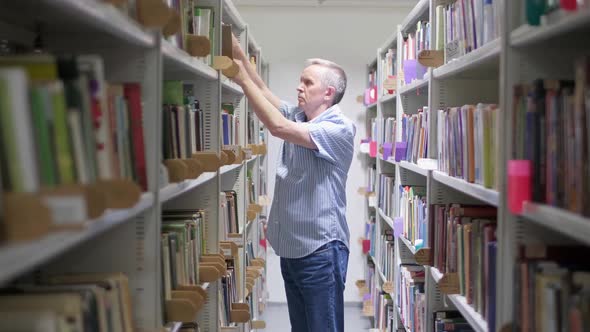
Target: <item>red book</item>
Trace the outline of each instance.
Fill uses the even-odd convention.
[[[134,160],[135,172],[137,176],[137,180],[144,191],[147,191],[147,179],[145,154],[143,128],[143,121],[141,99],[141,88],[139,83],[124,83],[124,96],[127,100],[129,112],[130,126],[132,142],[132,151]]]

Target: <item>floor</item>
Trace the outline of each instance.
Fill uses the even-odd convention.
[[[266,323],[266,328],[259,331],[270,332],[290,332],[290,326],[287,305],[280,303],[268,303],[262,318]],[[368,318],[361,316],[361,303],[350,303],[345,305],[345,332],[351,332],[368,331],[370,328],[370,322]]]

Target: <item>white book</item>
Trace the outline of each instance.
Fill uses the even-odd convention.
[[[112,167],[113,163],[112,159],[114,148],[110,133],[110,113],[108,110],[107,94],[106,90],[107,84],[104,75],[104,66],[102,58],[97,55],[82,55],[77,57],[78,66],[80,71],[88,76],[89,80],[93,82],[94,91],[91,91],[91,97],[97,101],[100,112],[100,117],[94,123],[96,126],[94,130],[94,137],[98,148],[96,150],[97,174],[100,179],[112,179],[114,176]]]
[[[39,187],[38,168],[38,162],[36,156],[36,147],[34,142],[28,90],[29,83],[25,69],[14,67],[7,67],[5,68],[0,68],[0,78],[4,83],[9,97],[5,101],[8,110],[12,110],[9,115],[10,120],[10,124],[14,129],[14,133],[17,145],[16,154],[18,166],[20,170],[20,175],[18,179],[10,179],[13,184],[13,190],[18,191],[33,192],[38,191]]]

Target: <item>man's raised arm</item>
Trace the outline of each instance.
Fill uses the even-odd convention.
[[[242,49],[239,42],[236,37],[232,33],[233,55],[236,60],[240,60],[243,64],[249,76],[256,85],[261,91],[264,96],[274,107],[278,109],[281,104],[281,100],[271,92],[262,79],[258,74],[255,67],[251,64],[245,53]]]

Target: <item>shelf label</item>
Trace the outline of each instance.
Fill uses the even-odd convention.
[[[422,248],[418,250],[414,256],[415,260],[416,260],[417,264],[431,266],[431,252],[430,248]]]
[[[418,55],[418,62],[424,66],[429,67],[433,67],[435,68],[440,66],[444,64],[444,52],[439,50],[422,50]]]
[[[458,274],[456,273],[446,273],[448,274],[444,274],[438,284],[441,291],[442,292],[447,295],[458,294],[460,293],[459,282]]]

